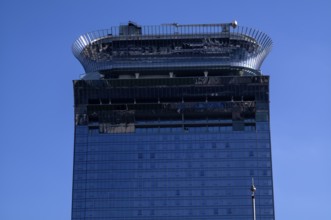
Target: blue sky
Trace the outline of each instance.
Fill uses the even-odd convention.
[[[84,70],[71,53],[71,44],[80,34],[117,25],[132,20],[144,25],[155,25],[174,22],[183,24],[194,23],[218,23],[229,22],[236,19],[240,25],[256,28],[268,34],[273,39],[274,48],[262,66],[263,73],[271,76],[271,121],[276,218],[281,220],[294,219],[306,220],[313,219],[325,220],[330,219],[331,177],[331,57],[331,1],[325,0],[278,1],[238,0],[225,1],[215,0],[177,0],[157,1],[147,0],[131,1],[125,0],[117,1],[95,0],[49,1],[33,0],[29,1],[4,0],[0,1],[0,76],[1,80],[0,93],[1,108],[0,139],[0,219],[7,220],[31,219],[36,220],[61,220],[70,219],[73,147],[73,97],[72,80],[77,78]]]

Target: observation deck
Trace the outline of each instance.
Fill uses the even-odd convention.
[[[260,75],[260,68],[263,61],[272,48],[272,41],[270,37],[259,31],[250,28],[238,26],[236,20],[235,22],[222,24],[199,24],[181,25],[176,23],[172,24],[165,24],[158,26],[139,26],[133,22],[108,29],[91,32],[80,36],[73,44],[72,49],[75,56],[83,66],[86,73],[91,73],[95,72],[104,73],[110,73],[119,75],[129,73],[150,72],[151,75],[156,72],[164,71],[170,73],[178,71],[193,71],[201,70],[201,72],[215,71],[232,68],[239,69],[247,75]]]

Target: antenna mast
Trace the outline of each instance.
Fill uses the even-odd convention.
[[[252,196],[251,194],[252,198],[252,204],[253,216],[253,220],[256,220],[256,214],[255,199],[255,194],[256,188],[254,184],[254,179],[252,176],[252,183],[251,188]]]

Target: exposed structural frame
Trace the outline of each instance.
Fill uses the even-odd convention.
[[[217,68],[229,66],[236,67],[241,67],[259,71],[263,61],[272,48],[272,41],[270,37],[262,32],[251,28],[237,26],[236,22],[224,24],[205,24],[181,25],[176,23],[157,26],[139,26],[130,21],[129,24],[98,31],[91,32],[80,36],[74,43],[72,49],[75,56],[81,63],[87,73],[105,70],[114,70],[118,69],[125,70],[135,69],[142,70],[164,68],[166,64],[170,68],[197,68],[212,67]]]

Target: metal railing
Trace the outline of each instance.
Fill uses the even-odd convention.
[[[271,38],[262,32],[251,28],[236,26],[224,26],[224,24],[178,25],[174,24],[172,25],[148,26],[142,26],[140,34],[126,34],[120,33],[120,27],[113,27],[109,29],[95,31],[82,35],[73,43],[72,50],[74,55],[81,63],[87,73],[101,70],[114,69],[160,68],[183,67],[205,67],[226,66],[243,67],[256,70],[260,70],[263,61],[272,48],[272,42]],[[144,45],[149,45],[151,49],[146,53],[144,46],[138,46],[138,42],[145,42]],[[164,47],[164,51],[160,51],[160,45]],[[114,42],[117,42],[117,47],[114,46]],[[194,43],[198,40],[200,43]]]

